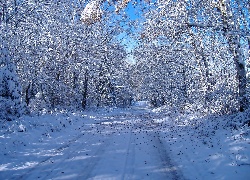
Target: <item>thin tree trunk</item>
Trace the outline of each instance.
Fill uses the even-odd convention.
[[[29,82],[28,86],[25,91],[25,101],[27,106],[28,106],[30,101],[29,92],[30,88],[30,84]]]
[[[85,71],[84,80],[84,84],[83,91],[82,96],[83,94],[82,103],[82,108],[85,109],[86,109],[87,101],[87,95],[88,81],[88,70]]]

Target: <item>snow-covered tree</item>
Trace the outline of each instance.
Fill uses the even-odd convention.
[[[148,95],[159,102],[163,102],[158,94],[160,89],[165,98],[165,103],[176,106],[185,107],[195,106],[194,109],[212,113],[222,113],[231,112],[237,109],[237,97],[234,95],[237,94],[236,81],[237,76],[232,54],[231,54],[229,46],[224,35],[217,28],[222,27],[219,20],[220,14],[214,8],[212,2],[208,1],[159,1],[157,5],[149,9],[145,16],[146,19],[141,36],[142,48],[139,50],[143,56],[137,58],[139,63],[144,61],[143,65],[138,65],[141,67],[145,66],[145,74],[151,74],[144,77],[144,82],[146,88],[144,94],[154,91],[157,95],[152,96],[151,92]],[[158,80],[160,85],[164,84],[164,88],[158,88],[157,82]],[[152,86],[152,90],[147,90]]]
[[[246,93],[247,81],[246,74],[247,74],[245,65],[245,61],[242,53],[240,40],[242,36],[244,32],[241,29],[240,15],[239,14],[241,13],[240,9],[243,8],[244,4],[243,4],[239,1],[233,2],[223,0],[219,0],[218,3],[219,3],[218,7],[219,11],[220,9],[223,26],[223,32],[228,42],[230,50],[234,58],[234,62],[236,67],[237,73],[239,97],[240,111],[244,111],[248,108],[249,104]],[[236,5],[236,9],[233,13],[233,7],[235,7]]]
[[[21,89],[17,74],[16,73],[15,65],[11,61],[10,53],[7,47],[5,46],[6,44],[2,41],[2,43],[0,46],[0,110],[1,108],[0,116],[1,120],[6,120],[10,121],[18,117],[24,113],[24,107],[21,98]]]
[[[55,2],[42,2],[30,1],[16,4],[17,10],[13,15],[10,10],[11,18],[5,23],[9,28],[9,32],[5,35],[9,38],[15,38],[15,41],[8,41],[13,60],[16,65],[22,88],[22,95],[27,105],[31,111],[39,111],[43,109],[49,110],[58,107],[81,107],[85,108],[89,105],[98,105],[112,104],[110,98],[112,93],[113,75],[125,55],[124,49],[118,43],[114,42],[114,34],[117,34],[119,30],[109,29],[108,17],[106,12],[106,17],[92,26],[90,24],[86,25],[81,23],[79,10],[83,8],[83,3],[79,1],[73,1],[66,0]],[[14,4],[9,3],[9,9],[14,9]]]

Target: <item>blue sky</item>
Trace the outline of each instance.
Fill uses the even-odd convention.
[[[124,45],[127,52],[128,53],[130,53],[138,44],[137,40],[134,38],[130,36],[128,32],[122,32],[118,37],[119,41],[120,39],[123,46]],[[133,2],[129,2],[127,6],[124,10],[125,14],[126,13],[128,20],[127,18],[127,22],[131,20],[134,21],[139,21],[142,19],[142,15],[138,13],[140,13],[139,7],[135,5],[135,7],[132,3],[134,2],[132,1]],[[131,32],[129,33],[134,33],[137,31],[139,31],[140,30],[132,26],[125,25],[124,28]],[[134,60],[132,54],[129,54],[127,58],[130,62],[134,62]]]

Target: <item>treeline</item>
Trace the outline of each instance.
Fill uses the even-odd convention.
[[[82,109],[98,107],[113,106],[125,107],[130,105],[133,100],[148,100],[155,107],[164,105],[177,108],[181,111],[198,111],[207,114],[223,114],[247,110],[249,103],[247,72],[250,46],[249,25],[249,1],[228,1],[220,0],[216,1],[206,0],[199,1],[195,0],[156,1],[152,3],[134,0],[128,1],[122,6],[118,6],[116,13],[110,6],[120,2],[113,1],[108,3],[104,0],[88,3],[84,1],[59,0],[49,1],[8,0],[0,3],[0,94],[1,118],[10,120],[24,113],[50,111],[56,108],[67,108]],[[125,31],[139,44],[129,55],[117,37]],[[128,22],[125,8],[129,2],[140,12],[141,19]],[[126,60],[128,55],[134,57],[136,63],[134,64]],[[81,14],[85,14],[86,18],[81,18]],[[96,13],[88,12],[96,9]],[[86,7],[84,13],[81,12]]]
[[[85,25],[80,20],[80,15],[85,3],[81,1],[73,1],[69,0],[59,1],[22,1],[8,0],[0,3],[0,48],[1,71],[0,78],[1,88],[0,92],[2,113],[0,117],[8,117],[18,115],[23,113],[48,111],[58,108],[75,108],[84,109],[93,107],[112,106],[128,106],[131,98],[130,90],[123,78],[127,73],[126,68],[127,64],[125,60],[126,56],[126,52],[115,37],[122,31],[112,20],[111,14],[106,14],[105,18],[93,25]]]
[[[144,12],[145,21],[139,38],[141,45],[134,52],[137,62],[135,69],[138,71],[139,76],[137,76],[139,97],[143,99],[149,99],[154,106],[159,106],[166,105],[176,107],[183,111],[188,110],[219,114],[229,113],[247,110],[249,103],[249,84],[247,78],[247,72],[250,46],[249,5],[249,1],[228,1],[220,0],[216,1],[204,0],[179,0],[175,1],[159,1],[149,4]]]

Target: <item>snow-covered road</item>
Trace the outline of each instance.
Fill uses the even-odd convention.
[[[149,179],[179,180],[186,179],[204,179],[233,180],[237,179],[248,180],[250,176],[249,172],[250,158],[250,136],[249,127],[245,126],[239,129],[232,129],[231,122],[226,115],[224,119],[212,118],[208,119],[202,118],[194,118],[193,114],[187,115],[178,114],[174,111],[152,110],[145,107],[138,107],[130,109],[121,109],[87,112],[61,112],[36,116],[27,116],[15,122],[7,122],[0,130],[0,180],[10,179],[14,180],[55,179],[112,179],[117,180],[130,179],[134,180]]]
[[[182,176],[180,171],[171,159],[165,144],[160,139],[156,127],[158,124],[152,123],[147,114],[123,114],[125,115],[106,116],[104,120],[86,125],[87,129],[82,130],[80,134],[75,138],[67,143],[63,143],[63,146],[57,148],[52,155],[31,167],[21,171],[16,171],[10,179],[166,179],[173,180],[182,179]],[[37,160],[29,159],[30,162],[36,162]]]

